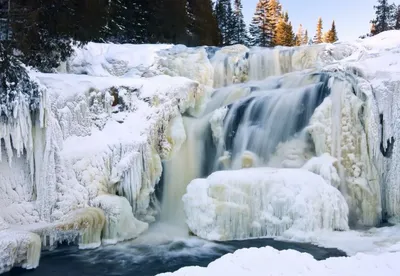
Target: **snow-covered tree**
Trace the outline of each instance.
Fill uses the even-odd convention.
[[[267,41],[268,43],[266,31],[264,31],[267,24],[266,22],[267,20],[266,16],[267,8],[267,1],[265,0],[259,0],[258,4],[257,2],[256,10],[252,19],[249,30],[250,34],[250,44],[253,46],[260,46],[264,47],[267,46]]]
[[[400,30],[400,3],[397,8],[396,14],[395,16],[396,20],[395,18],[395,24],[394,28],[397,30]]]
[[[374,35],[378,34],[385,31],[393,29],[395,25],[396,8],[396,4],[389,4],[389,0],[378,0],[378,5],[374,6],[376,17],[375,19],[370,22],[375,25],[374,26],[374,30],[372,30],[371,34]]]
[[[304,41],[304,37],[305,35],[304,30],[302,24],[300,24],[297,31],[295,38],[295,45],[298,46],[302,45]]]
[[[28,104],[30,111],[35,111],[39,108],[40,100],[40,90],[38,84],[32,81],[22,63],[9,52],[0,41],[0,120],[2,122],[8,122],[15,119],[14,114],[15,109],[21,108],[21,104]],[[24,103],[20,102],[24,100]]]
[[[248,37],[246,27],[242,10],[243,8],[241,0],[234,0],[234,9],[233,13],[234,17],[233,16],[234,30],[234,35],[233,39],[234,39],[233,43],[242,44],[248,44]]]
[[[217,0],[215,7],[215,12],[219,28],[221,33],[222,43],[224,45],[229,45],[233,43],[234,39],[234,22],[232,5],[230,0]]]

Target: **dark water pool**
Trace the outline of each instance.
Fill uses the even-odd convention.
[[[62,246],[51,252],[43,252],[41,258],[40,265],[37,269],[29,271],[15,267],[12,271],[4,274],[8,276],[15,275],[38,276],[100,276],[104,275],[133,276],[152,276],[159,273],[175,271],[184,266],[206,266],[211,262],[225,254],[233,252],[241,248],[270,246],[279,250],[292,249],[302,252],[306,252],[312,255],[319,260],[325,259],[330,257],[345,256],[345,253],[336,249],[323,248],[308,244],[277,241],[270,239],[261,239],[215,243],[205,241],[196,238],[176,239],[172,241],[154,245],[146,245],[129,242],[120,244],[113,246],[104,247],[94,250],[83,251],[74,246]]]

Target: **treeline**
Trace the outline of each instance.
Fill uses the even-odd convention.
[[[317,26],[316,34],[313,39],[309,39],[308,31],[303,29],[302,25],[299,26],[295,35],[292,25],[290,21],[288,12],[283,10],[282,6],[278,0],[260,0],[257,4],[255,13],[252,20],[249,28],[250,36],[249,44],[253,46],[273,47],[276,46],[298,46],[306,44],[319,43],[332,43],[338,41],[338,36],[334,20],[330,29],[325,33],[323,33],[323,22],[321,18],[319,18]]]
[[[371,22],[371,28],[370,33],[366,36],[372,36],[388,30],[400,30],[400,5],[393,4],[395,3],[390,4],[388,0],[378,0],[377,6],[374,6],[375,12],[375,18]]]
[[[161,43],[184,44],[190,46],[206,45],[215,46],[223,46],[237,44],[243,44],[249,46],[262,46],[271,47],[279,45],[291,46],[311,43],[332,42],[338,40],[335,25],[326,33],[322,32],[322,19],[318,22],[317,33],[314,39],[309,39],[307,30],[303,30],[301,25],[295,34],[287,12],[283,11],[282,7],[278,0],[260,0],[257,5],[255,14],[248,30],[243,16],[241,0],[82,0],[0,0],[0,42],[8,52],[13,54],[17,53],[18,58],[26,64],[34,66],[43,71],[49,71],[70,55],[72,51],[72,45],[78,43],[82,45],[89,41],[100,42],[127,43]]]
[[[212,0],[67,0],[57,1],[51,0],[0,0],[0,41],[10,53],[14,53],[16,48],[19,53],[19,58],[26,64],[35,66],[43,71],[49,71],[71,54],[73,43],[85,44],[89,41],[123,43],[164,43],[183,44],[191,46],[204,45],[221,45],[221,37],[213,7]]]

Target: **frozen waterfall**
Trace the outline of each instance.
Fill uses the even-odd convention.
[[[31,112],[21,96],[12,121],[0,120],[0,248],[16,249],[15,254],[8,258],[0,257],[0,272],[10,269],[14,264],[32,268],[37,266],[41,247],[52,248],[62,241],[75,242],[82,248],[92,248],[142,237],[148,231],[161,236],[172,227],[172,237],[186,237],[190,232],[206,239],[226,240],[252,238],[263,236],[291,238],[301,232],[346,230],[350,227],[376,226],[386,219],[396,223],[400,219],[399,150],[398,64],[392,60],[398,53],[400,46],[398,32],[389,32],[363,41],[295,47],[253,48],[237,45],[222,48],[210,47],[189,48],[182,45],[122,45],[90,43],[76,52],[59,70],[64,73],[50,74],[29,72],[30,77],[40,86],[37,109]],[[151,224],[158,222],[161,226],[152,228]]]

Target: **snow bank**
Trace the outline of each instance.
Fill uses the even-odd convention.
[[[172,45],[165,45],[161,44],[153,45],[142,45],[122,44],[89,43],[82,48],[75,47],[73,56],[68,59],[66,63],[60,66],[59,71],[67,73],[88,75],[95,76],[120,76],[139,77],[145,73],[151,67],[156,64],[157,56],[158,51],[172,47]]]
[[[348,229],[347,221],[348,209],[346,202],[338,190],[329,185],[319,176],[305,170],[293,169],[251,168],[234,171],[222,171],[214,173],[206,179],[196,179],[190,183],[183,198],[188,225],[191,231],[198,236],[210,240],[228,240],[270,236],[281,236],[286,230],[311,231],[319,229],[344,230]]]
[[[219,275],[223,274],[232,275],[280,275],[284,276],[288,275],[321,275],[328,276],[345,275],[360,276],[381,274],[391,276],[398,276],[400,269],[400,264],[398,260],[400,253],[387,253],[377,256],[364,254],[360,253],[353,257],[330,258],[322,261],[316,261],[310,254],[290,250],[279,251],[269,247],[259,248],[241,249],[232,254],[228,254],[213,262],[205,268],[201,267],[186,267],[172,273],[157,274],[160,275],[189,275],[193,276],[198,275]]]

